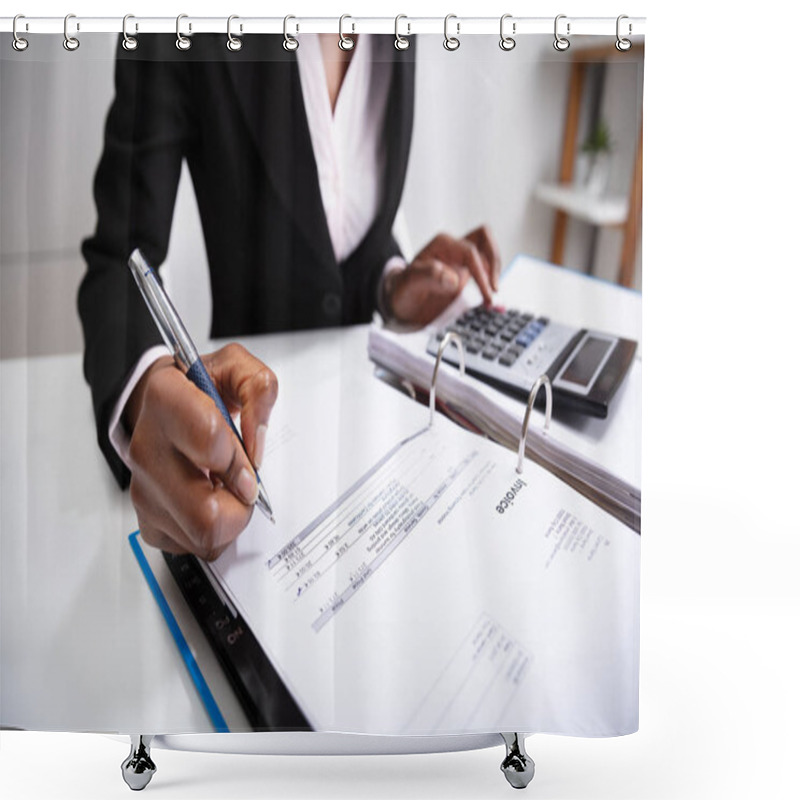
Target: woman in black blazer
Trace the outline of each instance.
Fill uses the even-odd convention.
[[[376,216],[360,244],[343,262],[337,264],[328,230],[295,53],[282,49],[283,37],[248,36],[244,53],[229,53],[223,36],[199,35],[188,52],[177,51],[173,35],[144,37],[136,51],[120,50],[116,72],[116,96],[107,119],[104,150],[94,182],[98,217],[96,233],[82,244],[87,266],[77,302],[85,334],[84,372],[91,386],[100,446],[121,486],[129,482],[144,539],[173,552],[191,551],[212,559],[245,525],[252,511],[253,475],[243,453],[225,426],[203,425],[216,411],[165,359],[153,364],[136,385],[122,417],[131,441],[126,465],[108,438],[112,411],[141,354],[162,341],[126,267],[128,254],[138,246],[155,268],[165,260],[182,161],[188,162],[202,223],[213,296],[212,336],[221,337],[369,322],[383,292],[384,312],[419,324],[435,317],[473,275],[487,298],[494,287],[500,263],[488,232],[482,227],[461,240],[439,235],[406,267],[381,284],[385,263],[400,252],[391,232],[403,189],[412,131],[415,65],[410,51],[382,50],[393,54],[384,132],[386,154],[382,196]],[[240,347],[226,348],[209,357],[210,372],[232,404],[241,407],[243,437],[249,454],[257,462],[278,383],[268,368]],[[348,53],[340,53],[339,87],[347,67]],[[196,471],[217,475],[221,480],[194,481]]]

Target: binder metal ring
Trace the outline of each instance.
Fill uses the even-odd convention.
[[[520,436],[516,472],[521,475],[523,468],[526,442],[530,416],[533,404],[540,388],[545,386],[546,399],[545,422],[543,428],[545,432],[549,429],[552,411],[552,390],[551,383],[547,375],[543,374],[535,382],[529,394]]]
[[[19,19],[24,19],[25,15],[19,14],[13,18],[12,31],[13,36],[12,43],[13,49],[18,52],[22,52],[27,49],[29,43],[27,39],[20,37],[17,31],[17,24]]]
[[[560,52],[564,52],[569,48],[570,44],[569,40],[560,34],[558,28],[559,20],[568,18],[564,14],[560,14],[555,17],[554,26],[554,33],[555,39],[553,45],[556,50]],[[567,36],[570,36],[570,23],[567,21]]]
[[[458,37],[460,33],[460,22],[456,22],[456,36],[450,36],[448,30],[449,20],[457,18],[455,14],[448,14],[444,20],[444,38],[443,45],[445,49],[452,52],[456,50],[460,47],[460,41]]]
[[[185,36],[181,32],[180,27],[181,19],[188,18],[188,14],[179,14],[176,20],[176,47],[182,51],[186,51],[190,49],[192,45],[191,39]],[[191,22],[188,29],[191,31]]]
[[[445,334],[440,344],[432,376],[429,397],[430,416],[429,427],[433,425],[435,413],[436,383],[439,369],[445,349],[451,342],[456,344],[459,352],[460,360],[460,375],[463,377],[465,373],[465,360],[462,339],[457,333],[450,331]]]
[[[134,15],[130,14],[126,14],[123,18],[122,25],[122,35],[123,37],[121,45],[126,51],[132,51],[137,49],[138,45],[138,40],[134,37],[128,35],[127,30],[127,21],[130,19],[135,19]],[[136,30],[138,30],[138,23],[136,26]]]
[[[69,35],[68,26],[69,20],[77,16],[74,14],[67,14],[64,19],[64,35],[63,48],[70,52],[77,50],[80,45],[80,41],[75,37]],[[79,25],[77,25],[77,30],[79,30]]]
[[[353,50],[356,42],[350,37],[343,34],[343,24],[345,19],[353,19],[349,14],[345,14],[340,17],[339,24],[339,40],[338,45],[341,50],[347,52]],[[352,23],[352,32],[355,33],[355,24]]]
[[[283,28],[284,40],[282,44],[283,47],[286,51],[291,52],[295,51],[299,46],[299,41],[288,33],[288,21],[296,19],[293,15],[287,15],[284,19],[284,24]]]
[[[407,19],[406,15],[400,14],[395,19],[395,38],[394,47],[399,51],[407,50],[410,45],[408,38],[404,37],[399,34],[399,21],[402,19]],[[407,34],[410,34],[410,23],[406,23],[408,29]]]
[[[503,14],[500,20],[500,37],[499,46],[502,50],[507,52],[514,49],[516,42],[514,38],[505,34],[504,29],[505,20],[512,18],[512,14]],[[512,23],[512,33],[516,35],[516,23]]]
[[[615,44],[616,49],[621,52],[624,52],[630,49],[632,45],[630,39],[624,38],[620,34],[622,20],[629,19],[627,15],[621,15],[617,17],[616,26],[616,34],[617,40]],[[628,24],[628,35],[631,35],[632,29],[630,21]]]
[[[234,52],[241,50],[243,43],[241,38],[234,37],[231,32],[231,24],[234,19],[239,19],[238,15],[232,15],[228,17],[227,26],[227,32],[228,40],[226,44],[229,51]],[[241,32],[241,25],[240,30]]]

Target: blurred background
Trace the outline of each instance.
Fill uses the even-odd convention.
[[[622,57],[609,38],[575,40],[567,53],[556,53],[550,36],[520,38],[513,52],[501,52],[496,36],[464,37],[457,52],[445,52],[437,35],[416,39],[417,79],[415,120],[409,169],[395,235],[409,258],[440,230],[460,235],[486,222],[495,234],[505,265],[520,251],[635,288],[641,289],[641,139],[643,53],[640,45]],[[0,60],[0,358],[79,352],[84,347],[76,309],[76,291],[84,269],[79,243],[95,229],[92,179],[101,153],[104,121],[113,96],[114,59],[119,45],[115,35],[86,35],[77,54],[64,52],[59,35],[33,36],[27,52],[15,53],[3,36]],[[189,327],[199,337],[210,328],[210,301],[206,270],[195,269],[206,257],[190,178],[185,168],[178,195],[169,254],[162,274]]]

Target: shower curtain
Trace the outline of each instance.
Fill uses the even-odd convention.
[[[632,733],[638,726],[640,521],[615,515],[586,474],[611,474],[626,463],[625,485],[640,490],[640,349],[603,421],[554,406],[550,440],[574,455],[571,468],[547,468],[537,450],[517,470],[516,445],[498,432],[501,403],[513,402],[521,419],[526,399],[495,400],[476,410],[450,397],[428,418],[428,386],[368,355],[369,332],[389,331],[401,348],[425,324],[434,339],[452,300],[581,330],[600,315],[609,334],[627,335],[622,316],[639,310],[643,46],[616,49],[614,37],[513,36],[510,22],[498,35],[461,36],[456,18],[439,35],[410,33],[398,19],[395,35],[357,33],[344,20],[331,39],[284,22],[284,34],[249,34],[229,19],[227,34],[191,31],[178,20],[175,33],[136,33],[134,18],[121,36],[100,33],[30,34],[0,39],[2,479],[1,725],[20,729],[160,733],[311,730],[404,736],[520,731],[603,737]],[[128,266],[137,248],[159,277],[239,429],[232,433],[211,400],[181,374]],[[553,273],[579,282],[575,298],[527,292],[529,277]],[[272,514],[255,506],[256,468]],[[553,308],[567,308],[570,320],[551,319]],[[424,343],[416,356],[434,371]],[[536,408],[530,426],[541,427],[545,414]]]

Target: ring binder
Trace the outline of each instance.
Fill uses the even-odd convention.
[[[453,37],[449,36],[448,31],[448,24],[450,19],[457,19],[456,14],[448,14],[444,20],[444,38],[443,45],[445,49],[451,52],[457,50],[460,46],[460,41],[457,36]],[[457,21],[456,26],[456,34],[460,35],[460,22]]]
[[[284,19],[283,30],[284,38],[283,47],[286,51],[291,52],[295,51],[299,46],[299,41],[288,33],[288,24],[289,20],[293,20],[297,18],[292,15],[287,15]]]
[[[554,31],[555,39],[553,45],[558,52],[564,52],[569,48],[570,44],[569,40],[565,37],[559,34],[558,27],[559,20],[568,18],[564,14],[560,14],[555,17],[554,26]],[[567,27],[567,36],[569,36],[571,31],[570,28],[570,22],[567,22],[566,29]]]
[[[25,19],[24,15],[19,14],[14,17],[12,27],[12,33],[13,35],[12,46],[16,52],[21,52],[27,49],[29,42],[24,38],[20,37],[17,31],[17,24],[19,19]]]
[[[231,21],[240,18],[236,15],[232,15],[228,17],[227,30],[228,41],[227,41],[226,45],[229,51],[234,52],[241,50],[243,43],[241,38],[234,37],[231,32]],[[242,27],[240,24],[240,33]]]
[[[176,47],[182,51],[186,51],[190,49],[192,45],[192,43],[190,39],[182,34],[180,30],[180,23],[183,18],[188,18],[188,14],[179,14],[176,20]],[[191,31],[191,22],[188,29]]]
[[[399,51],[407,50],[410,45],[409,39],[400,35],[398,27],[400,19],[408,19],[406,15],[402,14],[395,17],[395,39],[394,46]],[[407,23],[408,32],[406,33],[410,34],[410,24]]]
[[[455,343],[458,349],[460,358],[460,374],[463,378],[465,374],[465,360],[462,339],[457,333],[450,331],[445,334],[440,344],[432,375],[429,396],[430,417],[429,426],[430,428],[433,424],[435,409],[436,382],[440,365],[444,351],[451,342]]]
[[[616,34],[617,40],[615,44],[616,49],[621,52],[624,52],[630,49],[632,45],[631,40],[620,36],[620,24],[622,20],[629,19],[627,15],[621,15],[617,17],[616,30]],[[628,24],[628,35],[631,35],[632,27],[630,21]]]
[[[512,18],[512,14],[504,14],[500,19],[500,38],[499,47],[506,52],[513,50],[516,45],[515,39],[511,36],[506,35],[504,31],[504,24],[506,19]],[[516,23],[512,23],[512,33],[516,35]]]
[[[134,51],[138,46],[138,42],[137,38],[129,36],[127,32],[127,21],[130,19],[135,19],[134,15],[130,14],[126,14],[123,18],[122,27],[122,35],[123,37],[121,45],[127,51]],[[138,25],[136,25],[136,29],[138,30]]]
[[[65,16],[64,21],[64,40],[63,45],[64,49],[70,52],[77,50],[80,45],[80,41],[75,37],[69,35],[68,26],[69,20],[76,17],[76,15],[71,13]],[[79,22],[76,29],[79,30]]]
[[[552,390],[551,383],[547,375],[543,374],[535,382],[529,394],[525,414],[523,420],[519,443],[518,454],[518,460],[516,470],[518,474],[522,474],[523,468],[526,442],[530,416],[533,404],[540,388],[545,386],[546,400],[545,420],[543,428],[545,433],[549,429],[552,412]]]
[[[345,14],[339,18],[339,40],[338,45],[341,50],[346,52],[351,50],[355,47],[355,42],[351,37],[343,35],[343,23],[345,19],[352,19],[351,15]],[[355,33],[355,24],[352,24],[352,32]]]

